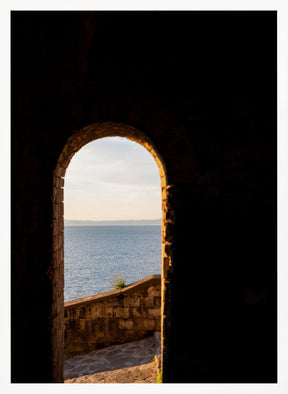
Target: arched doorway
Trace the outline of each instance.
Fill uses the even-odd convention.
[[[169,309],[166,301],[169,291],[169,271],[171,267],[172,245],[171,232],[166,229],[173,224],[173,212],[168,202],[170,185],[168,185],[166,171],[164,162],[154,145],[145,134],[133,127],[123,124],[118,124],[110,122],[103,122],[88,126],[74,133],[68,140],[58,160],[53,176],[53,194],[52,198],[53,208],[53,259],[49,273],[51,280],[54,285],[53,300],[53,307],[51,323],[53,334],[53,342],[52,346],[55,362],[55,367],[58,371],[58,379],[63,379],[63,337],[64,297],[64,220],[63,216],[64,212],[63,201],[64,176],[70,161],[75,153],[85,145],[90,142],[100,138],[116,136],[121,137],[125,137],[140,144],[150,152],[158,165],[161,185],[162,213],[162,292],[161,319],[162,370],[165,370],[165,354],[166,352],[165,343],[166,333],[169,328]],[[165,371],[162,373],[165,377]]]

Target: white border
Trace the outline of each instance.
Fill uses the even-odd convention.
[[[145,1],[109,0],[102,1],[82,0],[81,2],[74,0],[61,0],[41,1],[41,2],[33,0],[28,1],[14,0],[6,1],[6,9],[13,10],[280,10],[285,8],[285,1],[257,0],[225,0],[189,0],[191,1],[181,0],[177,1],[173,0],[149,0]]]
[[[218,393],[257,394],[288,394],[288,307],[287,303],[288,267],[288,236],[287,232],[288,214],[287,206],[288,202],[288,66],[288,22],[287,1],[248,0],[236,1],[204,1],[149,1],[133,3],[128,1],[65,1],[61,0],[39,1],[2,1],[0,6],[1,46],[1,88],[0,92],[1,106],[0,144],[2,189],[1,194],[1,217],[5,220],[2,224],[1,241],[2,260],[1,277],[1,317],[0,334],[1,346],[0,391],[4,393],[11,393],[24,392],[30,393],[49,392],[115,392],[120,393],[139,392],[158,392],[210,394]],[[279,324],[278,335],[279,362],[278,367],[278,384],[178,384],[158,384],[153,385],[127,384],[80,385],[48,384],[10,384],[10,211],[10,163],[10,138],[10,10],[126,10],[278,10],[278,16],[278,296],[278,320]]]

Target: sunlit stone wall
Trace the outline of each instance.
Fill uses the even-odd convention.
[[[161,313],[161,275],[152,275],[131,284],[120,290],[113,290],[103,293],[69,301],[64,303],[64,356],[91,351],[101,347],[142,339],[161,329],[160,321]]]

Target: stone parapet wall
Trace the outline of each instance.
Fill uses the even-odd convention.
[[[128,286],[120,290],[113,290],[100,294],[65,302],[64,307],[64,355],[67,356],[88,351],[102,347],[141,339],[150,335],[155,331],[161,331],[161,275],[151,275]]]

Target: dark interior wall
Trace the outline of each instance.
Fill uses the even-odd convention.
[[[12,12],[11,54],[12,58],[12,346],[12,382],[51,382],[61,378],[55,372],[51,340],[53,331],[52,284],[49,274],[52,249],[52,174],[61,151],[72,132],[90,124],[103,121],[121,122],[136,127],[150,137],[165,162],[175,216],[175,222],[171,229],[174,240],[171,293],[171,325],[168,337],[167,361],[164,379],[168,382],[276,382],[276,72],[276,12]],[[26,353],[36,360],[33,370],[25,362]]]

